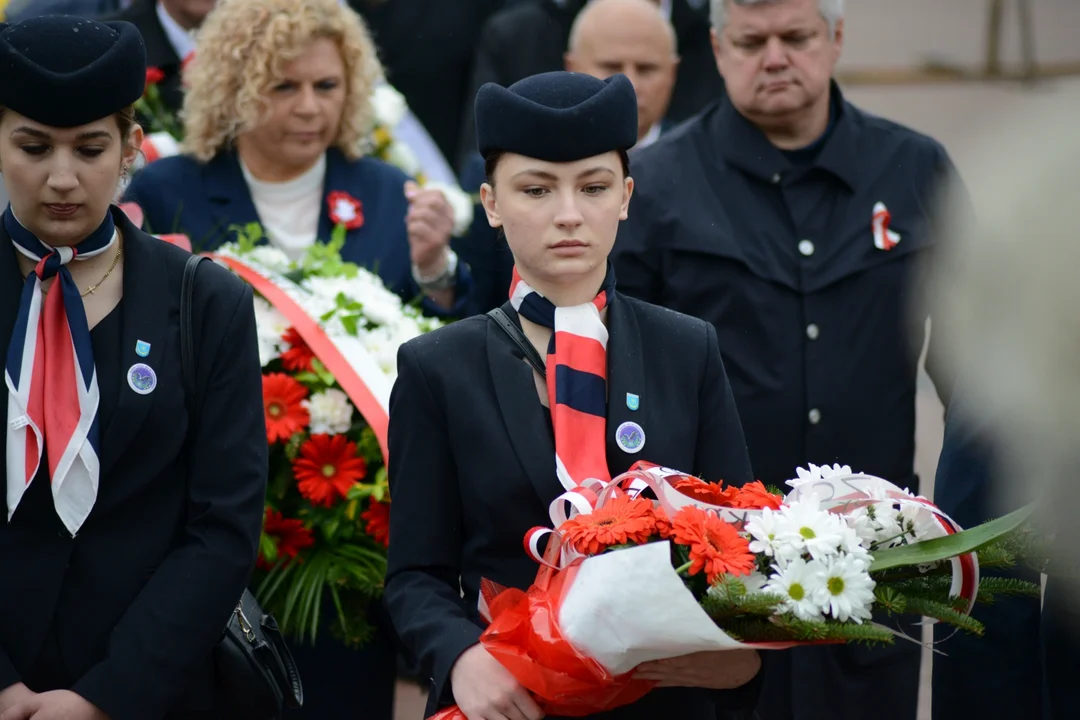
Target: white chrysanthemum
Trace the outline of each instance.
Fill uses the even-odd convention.
[[[396,140],[391,142],[386,151],[388,162],[397,167],[410,177],[415,177],[421,173],[423,169],[418,157],[409,146],[402,142]]]
[[[374,89],[371,98],[372,109],[377,123],[391,131],[403,120],[408,110],[407,102],[403,95],[392,86],[387,83],[380,83]]]
[[[837,476],[848,476],[853,474],[850,466],[842,466],[838,464],[819,466],[813,464],[809,464],[809,469],[796,468],[797,478],[791,479],[785,482],[789,486],[795,488],[807,483],[819,482]]]
[[[764,508],[761,513],[749,519],[746,524],[745,529],[750,536],[749,548],[750,552],[775,558],[779,561],[786,562],[801,555],[801,549],[779,539],[777,534],[781,524],[781,515],[770,508]]]
[[[454,222],[453,235],[458,236],[464,235],[470,229],[474,216],[474,204],[472,198],[458,186],[446,183],[433,181],[425,184],[425,189],[432,189],[440,191],[445,197],[453,212]]]
[[[785,597],[786,601],[780,608],[781,612],[788,612],[803,620],[821,620],[821,606],[814,598],[821,588],[825,578],[824,567],[820,561],[806,561],[798,557],[773,575],[762,589],[767,593],[774,593]]]
[[[280,357],[285,344],[281,337],[291,325],[283,315],[260,296],[256,295],[254,299],[254,308],[256,320],[260,360],[261,365],[265,367],[270,362]]]
[[[310,416],[310,433],[315,434],[341,434],[347,432],[351,426],[353,406],[347,395],[340,390],[332,388],[313,395],[301,403],[308,409]]]
[[[284,252],[277,248],[267,245],[259,245],[244,253],[243,257],[250,260],[278,273],[285,273],[290,271],[293,266],[292,262]]]
[[[791,551],[781,551],[786,555],[794,551],[796,555],[807,551],[815,560],[837,554],[845,539],[841,530],[845,523],[841,518],[820,508],[820,501],[815,495],[809,495],[792,504],[782,506],[775,534],[778,542],[791,547]]]
[[[841,622],[852,620],[860,624],[863,620],[872,618],[871,610],[874,599],[874,583],[869,574],[867,561],[848,555],[841,555],[826,559],[823,563],[824,568],[823,581],[816,587],[814,598],[821,610]]]

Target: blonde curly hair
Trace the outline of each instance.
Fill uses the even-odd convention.
[[[346,99],[337,135],[332,144],[353,160],[363,155],[373,126],[372,92],[384,74],[367,27],[359,15],[336,0],[221,0],[207,17],[199,33],[196,50],[183,75],[187,88],[181,116],[184,124],[183,151],[206,163],[228,146],[240,135],[259,126],[269,113],[267,91],[281,76],[283,67],[303,54],[316,39],[328,38],[336,44],[344,62]]]

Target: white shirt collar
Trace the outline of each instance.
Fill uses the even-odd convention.
[[[649,130],[644,137],[642,137],[634,147],[636,150],[652,144],[661,136],[661,128],[660,123],[655,123]]]
[[[168,13],[160,0],[156,5],[157,16],[170,43],[176,52],[178,57],[182,60],[195,50],[196,46],[194,31],[188,31],[181,26]]]

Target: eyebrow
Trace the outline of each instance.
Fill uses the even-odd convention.
[[[534,176],[546,180],[553,181],[557,181],[559,178],[551,173],[537,169],[527,169],[514,175],[514,179],[524,176]],[[601,166],[597,166],[583,171],[576,176],[579,179],[595,174],[604,173],[611,175],[616,174],[609,168]]]
[[[52,137],[48,132],[27,126],[16,127],[12,134],[23,134],[42,139],[52,139]],[[104,130],[98,130],[94,131],[89,131],[81,133],[76,136],[76,140],[81,141],[95,139],[111,139],[111,134]]]

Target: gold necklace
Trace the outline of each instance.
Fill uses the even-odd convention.
[[[118,239],[117,244],[117,250],[111,265],[99,282],[89,287],[86,291],[81,294],[81,297],[85,297],[95,292],[107,279],[118,265],[122,254],[122,246]]]

